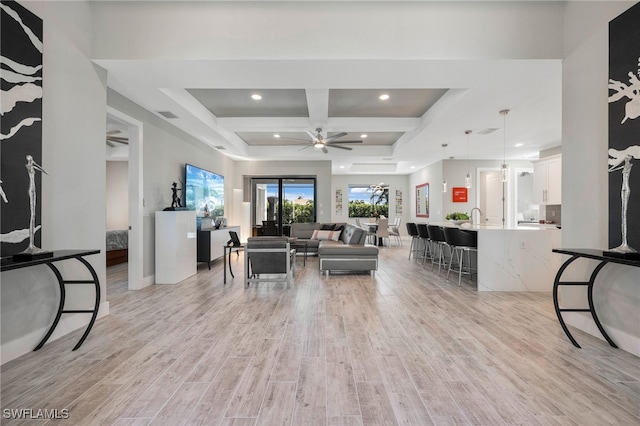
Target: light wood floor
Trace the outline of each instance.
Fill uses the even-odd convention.
[[[175,286],[153,286],[137,292],[110,290],[111,315],[99,320],[83,346],[76,353],[70,350],[82,331],[76,332],[2,366],[2,409],[69,409],[70,419],[55,424],[108,425],[186,424],[235,425],[471,425],[640,425],[640,359],[576,330],[574,334],[584,349],[573,348],[556,321],[550,293],[477,293],[469,282],[460,287],[407,258],[408,246],[381,249],[379,270],[374,279],[367,274],[321,276],[316,258],[310,257],[305,268],[299,258],[295,285],[287,290],[284,284],[267,283],[245,290],[240,279],[243,257],[232,257],[237,278],[222,286],[222,262],[214,263],[210,272],[203,263],[195,276]],[[3,424],[42,424],[46,422],[23,422],[4,420]]]

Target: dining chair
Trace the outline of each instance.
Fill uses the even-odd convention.
[[[378,225],[376,230],[375,237],[377,241],[381,241],[382,245],[384,245],[384,241],[385,237],[390,243],[390,236],[389,232],[388,219],[386,218],[380,218],[378,222]]]
[[[401,219],[400,217],[396,217],[393,224],[389,227],[389,234],[390,236],[395,238],[398,244],[398,245],[402,245],[402,240],[400,234],[400,227]]]

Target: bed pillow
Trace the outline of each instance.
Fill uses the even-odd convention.
[[[341,232],[339,231],[327,230],[314,230],[311,240],[327,240],[338,241],[340,237]]]

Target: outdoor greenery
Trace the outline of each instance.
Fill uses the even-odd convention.
[[[283,223],[289,224],[292,223],[300,223],[313,222],[314,220],[313,211],[314,213],[314,204],[312,200],[307,200],[306,204],[297,204],[289,200],[285,199],[283,203]]]
[[[367,218],[368,217],[377,217],[382,216],[389,217],[388,212],[388,204],[372,204],[369,202],[362,200],[349,201],[349,217]]]

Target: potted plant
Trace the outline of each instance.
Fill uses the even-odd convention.
[[[454,212],[446,215],[445,219],[450,221],[456,225],[460,225],[460,224],[468,222],[470,218],[468,214],[463,212]]]

